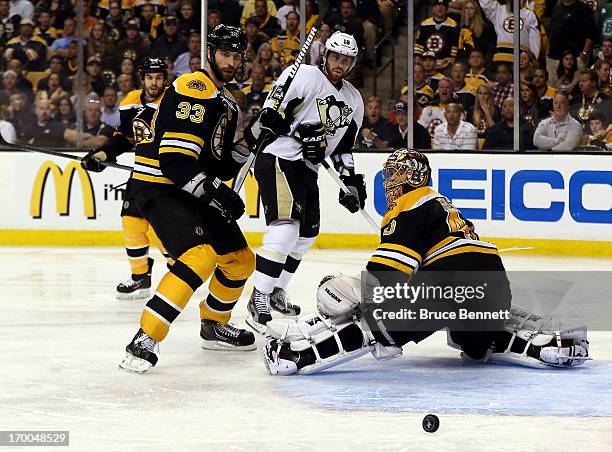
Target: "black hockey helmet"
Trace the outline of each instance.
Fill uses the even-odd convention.
[[[207,45],[216,48],[236,52],[245,52],[247,48],[247,42],[246,33],[238,27],[219,24],[210,31],[208,32],[207,39]]]
[[[144,78],[144,74],[149,73],[158,73],[160,72],[164,74],[164,77],[167,77],[168,67],[164,61],[160,58],[147,57],[144,60],[139,69],[141,79]]]

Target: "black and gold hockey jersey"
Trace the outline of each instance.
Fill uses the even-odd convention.
[[[451,58],[456,57],[458,51],[459,37],[460,31],[456,22],[448,16],[443,22],[437,22],[432,16],[420,23],[415,42],[415,54],[420,55],[428,51],[435,53],[436,57],[436,70],[443,70],[451,64]]]
[[[383,219],[381,229],[381,242],[366,265],[369,272],[402,272],[409,277],[418,270],[440,270],[457,271],[470,269],[472,261],[480,255],[498,254],[495,245],[480,240],[474,230],[474,226],[469,220],[465,219],[459,210],[453,206],[447,198],[429,187],[422,187],[406,193],[396,200]],[[460,257],[465,257],[465,265],[462,264]]]
[[[140,143],[136,148],[135,166],[132,175],[132,181],[136,190],[152,186],[177,185],[180,189],[195,176],[203,172],[227,181],[235,177],[241,166],[231,155],[239,118],[239,108],[228,90],[223,87],[217,87],[203,69],[198,71],[180,76],[166,91],[162,98],[152,124],[153,138],[149,145],[149,141]]]

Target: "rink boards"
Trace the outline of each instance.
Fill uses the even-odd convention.
[[[533,253],[606,256],[612,256],[612,155],[484,154],[430,153],[433,187],[449,198],[475,224],[481,237],[491,238],[500,248],[531,245]],[[0,219],[0,244],[33,245],[122,245],[120,212],[122,200],[122,184],[128,179],[128,172],[112,169],[89,174],[80,168],[75,161],[43,155],[14,152],[0,152],[0,172],[4,182],[0,197],[2,212]],[[352,215],[338,204],[338,187],[322,167],[319,173],[322,222],[318,245],[322,247],[349,248],[373,248],[377,242],[377,234],[360,215]],[[368,192],[366,209],[377,223],[381,220],[385,209],[384,191],[380,171],[387,154],[355,154],[357,172],[364,173]],[[242,192],[247,206],[247,214],[240,222],[252,245],[258,245],[265,227],[256,180],[249,177]],[[120,157],[120,163],[133,164],[133,153]]]

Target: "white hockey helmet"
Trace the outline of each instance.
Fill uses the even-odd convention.
[[[336,31],[328,38],[325,44],[325,52],[324,67],[326,70],[327,57],[330,51],[332,52],[351,57],[352,61],[348,72],[354,68],[359,50],[356,39],[351,35],[340,31]]]

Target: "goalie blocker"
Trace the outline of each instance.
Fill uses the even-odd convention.
[[[402,346],[411,341],[417,343],[429,336],[434,332],[403,332],[399,334],[385,329],[384,321],[380,321],[378,331],[371,331],[359,314],[358,306],[361,300],[361,282],[359,278],[345,275],[330,275],[323,279],[317,291],[317,313],[298,321],[278,319],[268,322],[267,329],[270,336],[260,351],[268,371],[273,375],[310,374],[330,368],[370,353],[379,361],[402,354]],[[504,330],[480,335],[482,343],[470,350],[458,332],[448,331],[448,345],[462,351],[462,357],[483,362],[503,362],[537,368],[580,366],[588,358],[588,346],[586,326],[575,327],[565,326],[555,319],[535,314],[517,307],[512,307],[510,319],[505,323]],[[472,332],[469,343],[478,342],[479,332]],[[485,351],[474,354],[474,350],[482,350],[484,345]]]

